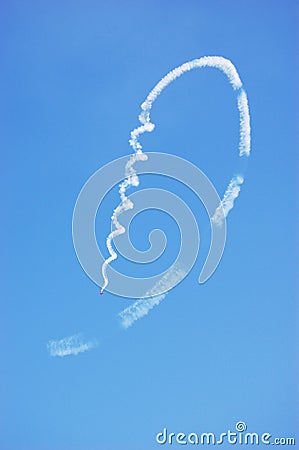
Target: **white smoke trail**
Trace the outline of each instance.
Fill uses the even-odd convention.
[[[248,101],[246,93],[242,88],[238,97],[238,108],[240,116],[240,132],[239,153],[239,157],[244,155],[249,156],[250,154],[251,137],[250,120]]]
[[[72,355],[76,355],[83,352],[90,350],[94,348],[98,345],[97,341],[91,341],[85,342],[82,334],[79,333],[56,341],[52,340],[48,342],[47,347],[49,352],[51,356],[57,356],[62,357]]]
[[[157,305],[165,298],[167,294],[162,294],[144,299],[140,299],[135,302],[129,307],[122,311],[119,315],[123,328],[126,329],[133,325],[133,323],[144,316],[148,314],[148,313],[153,307]]]
[[[167,293],[159,294],[162,290],[167,292],[174,282],[176,282],[181,279],[184,274],[183,270],[174,267],[165,274],[158,283],[156,283],[150,291],[146,292],[144,296],[147,298],[141,298],[136,301],[131,305],[118,314],[121,321],[121,324],[125,330],[134,324],[133,323],[149,313],[152,308],[157,305],[166,297]]]
[[[234,205],[234,201],[238,196],[240,192],[241,186],[244,182],[244,178],[240,175],[233,177],[227,188],[223,198],[220,204],[217,208],[211,220],[219,226],[221,226],[223,222]]]
[[[147,160],[147,156],[142,152],[142,146],[139,141],[139,137],[143,132],[152,132],[155,126],[150,120],[150,113],[153,103],[161,93],[168,85],[186,72],[197,68],[210,67],[216,68],[224,73],[227,77],[234,90],[239,91],[238,100],[238,108],[240,116],[240,129],[239,156],[249,156],[250,152],[250,120],[247,97],[242,85],[241,80],[236,69],[229,59],[219,56],[205,56],[185,63],[169,72],[151,91],[141,106],[142,111],[139,116],[139,120],[142,125],[130,132],[131,138],[129,142],[135,153],[130,158],[126,166],[125,175],[125,180],[119,185],[119,192],[121,200],[121,204],[113,211],[112,219],[113,231],[107,236],[106,245],[110,256],[105,261],[102,266],[102,274],[104,281],[101,294],[108,285],[107,268],[108,264],[118,257],[112,246],[112,242],[113,238],[125,232],[125,228],[118,222],[118,216],[123,212],[133,208],[133,203],[126,196],[127,189],[131,186],[138,186],[139,180],[134,167],[135,161],[143,161]],[[238,196],[234,194],[238,191],[230,189],[232,180],[225,193],[222,201],[218,208],[225,205],[227,213],[233,206],[233,201]],[[218,211],[216,210],[214,217]]]

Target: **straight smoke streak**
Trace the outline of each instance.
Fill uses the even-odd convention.
[[[124,329],[126,329],[133,325],[136,321],[148,314],[151,309],[156,306],[166,297],[167,293],[156,295],[161,291],[161,287],[164,290],[169,290],[173,283],[181,279],[184,275],[184,271],[175,267],[173,267],[167,274],[162,277],[160,281],[153,286],[153,288],[146,292],[144,296],[148,298],[141,298],[136,301],[131,305],[118,314],[118,316]]]
[[[121,323],[124,329],[126,329],[133,325],[135,321],[139,320],[139,319],[148,314],[151,309],[159,304],[166,296],[166,294],[162,294],[144,299],[140,299],[135,302],[129,307],[120,313],[119,314],[119,318],[121,319]]]
[[[222,226],[223,222],[227,216],[230,210],[233,208],[235,199],[239,196],[240,190],[244,180],[243,176],[238,175],[238,176],[233,177],[227,188],[223,198],[220,204],[216,210],[211,220],[219,226]]]
[[[246,93],[242,88],[238,98],[238,108],[240,116],[240,132],[239,153],[239,157],[244,155],[249,156],[250,154],[251,137],[250,120],[248,101]]]
[[[49,341],[47,345],[48,350],[51,356],[57,356],[62,357],[72,355],[76,355],[92,349],[98,345],[97,341],[90,341],[86,342],[82,334],[80,333],[55,341],[55,340]]]
[[[133,208],[133,204],[126,196],[126,191],[131,186],[138,186],[139,180],[134,167],[135,162],[140,161],[146,161],[147,157],[142,151],[142,146],[139,140],[139,136],[145,132],[152,132],[155,126],[150,119],[150,114],[153,103],[167,86],[185,73],[194,69],[208,67],[212,67],[218,69],[226,75],[233,89],[238,92],[238,99],[237,104],[240,117],[240,130],[239,153],[240,157],[250,155],[250,118],[247,97],[246,93],[242,87],[242,83],[237,71],[231,61],[221,56],[205,56],[185,63],[171,71],[159,81],[157,85],[151,90],[146,99],[141,106],[142,111],[139,116],[139,120],[142,125],[131,131],[129,143],[135,153],[130,157],[125,170],[125,180],[120,184],[119,189],[121,204],[115,209],[111,218],[113,231],[108,236],[106,240],[106,245],[110,255],[105,261],[102,266],[102,274],[104,282],[101,292],[108,286],[107,267],[110,263],[118,257],[112,246],[112,242],[113,238],[124,233],[126,229],[118,222],[118,216],[123,212]],[[226,216],[233,206],[234,199],[237,197],[240,191],[240,184],[231,190],[232,179],[224,195],[222,202],[216,210],[214,216],[215,221],[219,213],[219,207],[225,207]]]

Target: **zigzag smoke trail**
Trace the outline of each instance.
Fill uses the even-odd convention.
[[[131,131],[130,145],[134,151],[125,167],[125,178],[119,187],[119,191],[121,202],[119,206],[114,210],[111,218],[112,222],[112,231],[108,236],[106,240],[106,245],[110,255],[104,262],[102,266],[102,274],[104,281],[101,294],[108,285],[107,266],[118,257],[112,246],[112,241],[115,237],[124,233],[125,229],[120,223],[118,218],[121,213],[134,207],[132,201],[127,198],[126,193],[129,186],[139,186],[139,179],[134,168],[134,164],[138,161],[145,161],[149,158],[142,151],[142,146],[139,140],[139,136],[145,132],[152,132],[155,126],[150,119],[150,114],[153,103],[167,86],[185,73],[194,69],[206,67],[212,67],[218,69],[226,75],[232,87],[238,94],[237,103],[240,119],[240,129],[239,152],[240,157],[244,156],[249,157],[250,153],[250,120],[247,96],[238,73],[231,61],[221,56],[205,56],[185,63],[171,71],[159,81],[157,85],[150,92],[141,107],[142,111],[139,116],[140,126]],[[229,212],[233,207],[234,201],[238,196],[240,191],[240,187],[245,179],[239,175],[232,178],[221,202],[211,219],[218,225],[222,226],[223,215],[219,214],[220,208],[223,208],[225,218]]]

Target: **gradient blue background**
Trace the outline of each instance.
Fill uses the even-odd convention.
[[[298,3],[294,1],[112,1],[0,1],[1,96],[0,109],[2,167],[1,236],[2,259],[1,316],[1,398],[0,449],[9,450],[147,450],[158,448],[154,436],[165,426],[173,432],[224,432],[244,419],[250,431],[271,433],[275,437],[299,437],[298,431],[298,287],[297,283],[298,225],[298,158]],[[173,67],[204,55],[222,55],[232,60],[238,69],[249,98],[252,123],[252,155],[241,195],[228,219],[228,237],[225,253],[217,272],[204,286],[196,282],[205,255],[201,255],[190,275],[155,309],[126,332],[118,330],[115,317],[131,301],[107,294],[100,298],[98,289],[83,272],[76,258],[71,237],[72,211],[80,189],[92,173],[111,160],[129,153],[128,134],[138,123],[139,106],[155,83]],[[168,88],[154,106],[152,117],[157,126],[155,132],[143,138],[144,150],[169,152],[187,158],[207,174],[221,194],[238,166],[238,119],[235,96],[224,76],[216,70],[207,69],[187,74]],[[99,348],[75,357],[52,358],[45,347],[49,339],[59,339],[81,331],[89,338],[98,338]],[[110,226],[109,218],[118,198],[112,191],[97,220],[98,240],[103,243]],[[146,248],[147,230],[160,225],[147,214],[136,225],[136,245]],[[190,196],[191,205],[200,223],[202,207]],[[174,183],[173,191],[189,201],[186,190]],[[147,178],[142,186],[154,184]]]

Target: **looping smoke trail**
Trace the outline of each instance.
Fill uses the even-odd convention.
[[[139,120],[142,125],[134,129],[130,134],[131,138],[129,142],[135,153],[131,155],[125,169],[125,180],[119,185],[119,192],[121,200],[121,204],[115,209],[111,218],[112,219],[113,231],[107,236],[106,245],[110,255],[105,261],[102,266],[102,272],[104,283],[101,292],[108,286],[107,265],[118,257],[112,246],[112,242],[113,238],[125,232],[125,228],[118,222],[118,216],[123,212],[133,208],[133,204],[126,196],[127,189],[131,186],[138,186],[139,180],[134,167],[135,162],[147,160],[147,156],[142,152],[142,146],[139,140],[139,136],[145,132],[152,132],[155,126],[150,119],[150,113],[153,103],[161,93],[168,85],[186,72],[197,68],[210,67],[216,68],[224,73],[227,77],[234,90],[239,91],[238,100],[238,108],[240,116],[240,129],[239,156],[249,156],[250,152],[250,118],[247,97],[246,93],[242,87],[242,83],[237,71],[231,61],[221,56],[205,56],[185,63],[171,71],[159,81],[157,85],[151,90],[146,99],[141,105],[142,111],[139,116]],[[212,219],[221,226],[221,224],[217,218],[219,215],[219,208],[223,208],[226,216],[233,207],[234,201],[238,196],[240,191],[240,185],[245,180],[241,177],[234,177],[229,184],[223,198]]]

